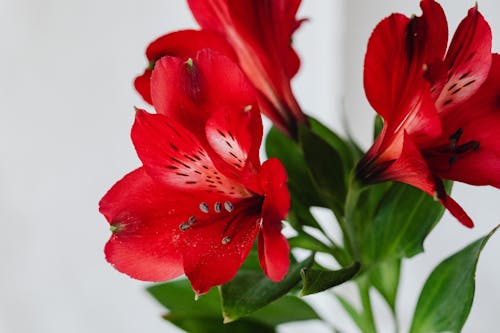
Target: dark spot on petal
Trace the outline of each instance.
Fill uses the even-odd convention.
[[[171,143],[169,143],[170,147],[176,151],[178,152],[179,150],[177,146]]]
[[[184,174],[184,173],[177,172],[176,174],[180,176],[186,177],[190,176],[188,174]]]
[[[460,77],[459,79],[461,80],[469,76],[471,72],[469,71],[465,73],[461,76]]]
[[[169,169],[174,170],[179,169],[175,166],[170,165],[166,167]]]
[[[447,105],[453,102],[453,100],[451,99],[446,100],[443,104],[443,105]]]
[[[186,181],[185,184],[195,184],[198,182],[194,181]]]
[[[225,134],[221,131],[222,130],[217,129],[218,132],[222,137],[226,138]]]
[[[466,87],[470,85],[476,81],[474,80],[472,80],[463,85],[463,87]]]

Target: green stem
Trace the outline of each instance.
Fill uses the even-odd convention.
[[[362,278],[357,283],[363,309],[362,315],[364,320],[365,326],[365,333],[377,333],[373,311],[371,302],[370,293],[370,285],[368,279]]]
[[[361,186],[354,176],[351,176],[350,184],[348,188],[345,205],[345,217],[343,221],[339,222],[346,241],[346,246],[348,250],[353,256],[355,261],[360,261],[361,258],[359,241],[356,236],[355,214],[357,205],[361,194],[366,188]]]

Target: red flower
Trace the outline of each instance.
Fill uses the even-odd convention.
[[[158,114],[150,114],[138,109],[132,132],[132,139],[143,166],[127,175],[113,186],[100,202],[100,210],[110,223],[113,233],[105,248],[106,258],[118,270],[138,279],[152,281],[161,281],[174,278],[185,273],[197,294],[205,293],[213,286],[227,282],[234,276],[246,257],[258,234],[259,240],[259,255],[262,267],[269,278],[276,281],[282,279],[288,270],[289,245],[281,232],[281,221],[287,214],[290,200],[286,184],[286,174],[281,162],[272,158],[261,165],[258,155],[262,137],[262,124],[253,89],[239,69],[232,61],[209,50],[205,50],[186,62],[179,58],[167,56],[158,61],[152,74],[152,101]]]
[[[491,30],[477,8],[470,9],[468,15],[460,24],[447,51],[447,23],[442,7],[432,0],[422,0],[423,16],[409,18],[400,14],[394,14],[382,21],[375,29],[369,41],[365,61],[364,82],[367,97],[372,106],[384,119],[383,130],[371,148],[358,164],[357,176],[368,183],[390,180],[401,181],[416,187],[434,196],[464,225],[472,228],[473,222],[460,206],[444,192],[441,179],[448,179],[476,185],[492,185],[500,188],[500,145],[496,136],[500,128],[500,56],[491,54]]]
[[[259,92],[259,103],[262,111],[277,127],[291,135],[296,135],[297,122],[304,123],[306,119],[299,106],[291,90],[290,81],[300,68],[300,60],[290,44],[292,34],[300,25],[302,21],[297,21],[295,16],[301,1],[297,0],[255,1],[251,0],[237,1],[218,0],[212,1],[189,0],[189,6],[203,30],[199,31],[190,30],[174,32],[161,37],[148,47],[146,54],[150,64],[143,75],[139,76],[135,82],[136,88],[146,101],[151,103],[149,92],[149,80],[154,63],[163,55],[172,55],[185,58],[193,57],[196,52],[204,48],[210,48],[235,60]]]
[[[146,49],[146,56],[149,62],[148,66],[142,75],[138,76],[134,81],[134,85],[136,89],[146,102],[152,105],[150,80],[156,62],[163,56],[173,56],[182,58],[186,60],[189,58],[194,58],[199,51],[206,48],[210,48],[214,51],[218,52],[236,61],[236,57],[231,47],[222,37],[215,33],[209,31],[187,30],[181,30],[160,37],[153,41]]]

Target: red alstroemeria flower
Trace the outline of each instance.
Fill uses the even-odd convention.
[[[421,189],[439,200],[460,222],[469,227],[473,227],[473,222],[460,206],[444,192],[441,178],[477,185],[492,185],[500,188],[500,145],[496,136],[500,128],[500,56],[491,54],[491,29],[476,8],[469,9],[467,17],[460,23],[447,51],[447,22],[442,8],[434,0],[422,0],[421,5],[423,12],[422,16],[409,18],[401,14],[394,14],[383,20],[375,29],[369,41],[365,60],[364,83],[368,100],[384,121],[384,127],[373,145],[357,166],[357,176],[365,182],[372,183],[388,180],[400,181]]]
[[[147,103],[152,104],[150,79],[156,62],[163,56],[173,56],[182,58],[186,60],[189,58],[194,58],[199,51],[206,48],[209,48],[230,58],[237,62],[236,55],[231,47],[222,37],[215,33],[209,31],[189,30],[180,30],[162,36],[153,41],[146,49],[146,56],[149,62],[148,66],[145,70],[143,74],[137,77],[134,82],[135,88]]]
[[[157,60],[166,55],[184,58],[192,58],[199,51],[205,48],[210,48],[229,57],[239,64],[241,68],[259,92],[259,102],[262,112],[280,129],[291,135],[295,135],[297,122],[304,123],[306,119],[299,106],[291,90],[290,81],[300,68],[300,60],[290,43],[293,32],[299,27],[302,21],[296,21],[295,16],[301,0],[251,1],[189,1],[190,8],[203,30],[182,30],[162,36],[148,46],[146,53],[149,64],[144,73],[135,79],[134,85],[145,101],[151,104],[150,81],[152,70]]]
[[[187,0],[190,8],[195,18],[204,30],[213,31],[221,34],[233,48],[237,56],[240,66],[260,93],[260,104],[263,112],[278,127],[292,135],[295,135],[297,122],[304,123],[306,119],[291,90],[290,81],[297,72],[300,66],[300,60],[291,45],[292,34],[304,20],[297,20],[295,16],[302,0],[281,0],[265,1],[243,0],[236,1],[228,0]]]
[[[193,59],[186,61],[180,58],[166,56],[159,60],[152,74],[152,101],[158,114],[150,114],[138,109],[132,132],[132,139],[143,166],[127,175],[113,186],[100,202],[100,210],[109,222],[113,233],[105,248],[106,259],[118,270],[140,280],[162,281],[186,274],[197,294],[204,294],[212,287],[229,281],[234,276],[249,252],[257,236],[259,240],[259,255],[262,268],[269,278],[276,281],[281,280],[287,272],[289,263],[289,246],[281,231],[281,222],[288,212],[290,199],[286,184],[286,172],[278,159],[270,159],[261,164],[258,156],[262,137],[262,124],[254,89],[236,65],[227,58],[208,50],[203,50]]]

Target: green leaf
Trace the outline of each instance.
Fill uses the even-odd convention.
[[[242,318],[253,318],[271,326],[277,326],[277,325],[289,322],[309,320],[320,319],[314,309],[303,300],[295,296],[285,296],[273,302],[261,309],[255,312],[248,317]]]
[[[291,248],[301,248],[309,250],[316,252],[320,252],[332,254],[332,250],[331,248],[312,236],[304,232],[300,232],[297,236],[289,238],[288,241]]]
[[[410,333],[446,332],[452,332],[457,333],[461,331],[469,314],[473,300],[475,288],[475,272],[480,253],[488,240],[498,228],[498,226],[486,236],[474,242],[450,257],[446,259],[437,266],[426,281],[421,293],[416,307]]]
[[[261,332],[268,333],[275,332],[274,327],[280,324],[296,321],[319,319],[315,311],[305,302],[295,296],[285,296],[267,305],[249,316],[234,322],[223,324],[223,318],[220,297],[216,288],[212,288],[207,294],[203,295],[196,301],[189,281],[184,279],[151,286],[146,290],[170,312],[163,317],[185,331],[197,333],[240,332]]]
[[[191,333],[232,333],[236,332],[241,333],[253,333],[257,332],[268,333],[274,333],[276,332],[275,328],[264,323],[248,319],[243,319],[233,323],[225,324],[222,322],[221,318],[197,316],[193,316],[182,314],[166,314],[164,318],[185,331]]]
[[[344,175],[348,176],[351,170],[362,155],[363,154],[357,146],[353,143],[349,141],[342,138],[334,132],[317,120],[311,117],[308,117],[311,131],[319,136],[324,140],[331,146],[336,150],[341,158],[344,169]]]
[[[310,226],[315,228],[321,230],[321,227],[311,213],[308,207],[299,202],[296,198],[292,196],[291,207],[287,217],[287,220],[294,229],[298,231],[302,231],[302,226]]]
[[[367,266],[372,263],[382,262],[388,259],[395,259],[405,257],[411,257],[423,251],[423,242],[427,236],[440,219],[445,209],[430,196],[418,189],[402,183],[395,183],[384,195],[373,218],[373,222],[367,225],[364,234],[363,248],[362,252],[363,256],[362,262]],[[449,192],[451,183],[446,184]]]
[[[274,157],[279,159],[286,169],[288,177],[288,187],[292,197],[292,202],[297,201],[306,207],[315,206],[324,206],[318,195],[312,179],[307,170],[307,166],[304,160],[303,154],[299,145],[287,136],[275,128],[272,128],[267,135],[265,145],[268,158]]]
[[[197,302],[195,299],[195,295],[188,280],[184,279],[150,286],[146,289],[158,302],[173,313],[193,315],[221,317],[220,302],[218,294],[216,289],[212,288],[208,293],[201,296]]]
[[[383,127],[384,122],[383,121],[382,117],[380,115],[376,115],[375,118],[374,122],[374,126],[373,139],[375,140],[379,135]]]
[[[336,149],[328,144],[325,140],[305,127],[300,127],[299,132],[300,141],[304,154],[304,158],[316,185],[329,208],[335,208],[338,212],[342,210],[344,205],[346,194],[346,188],[344,172],[342,160]]]
[[[393,314],[397,313],[396,312],[396,300],[400,277],[401,267],[401,259],[394,260],[388,261],[382,263],[375,266],[368,272],[369,276],[370,282],[377,290],[382,296],[389,306]]]
[[[340,295],[336,294],[335,296],[341,305],[348,314],[350,317],[359,328],[364,332],[365,332],[364,328],[366,327],[365,320],[361,313],[358,312],[358,311],[347,299]]]
[[[274,282],[268,279],[261,271],[245,270],[240,270],[234,279],[220,287],[221,293],[223,312],[225,322],[230,322],[247,315],[261,308],[279,298],[287,293],[299,283],[300,279],[300,270],[311,265],[313,261],[312,256],[302,262],[291,265],[288,273],[282,281],[278,282]]]
[[[352,266],[334,271],[330,270],[325,270],[306,268],[302,269],[301,273],[303,284],[303,288],[301,292],[302,296],[313,294],[329,289],[352,279],[360,270],[360,264],[355,262]]]

